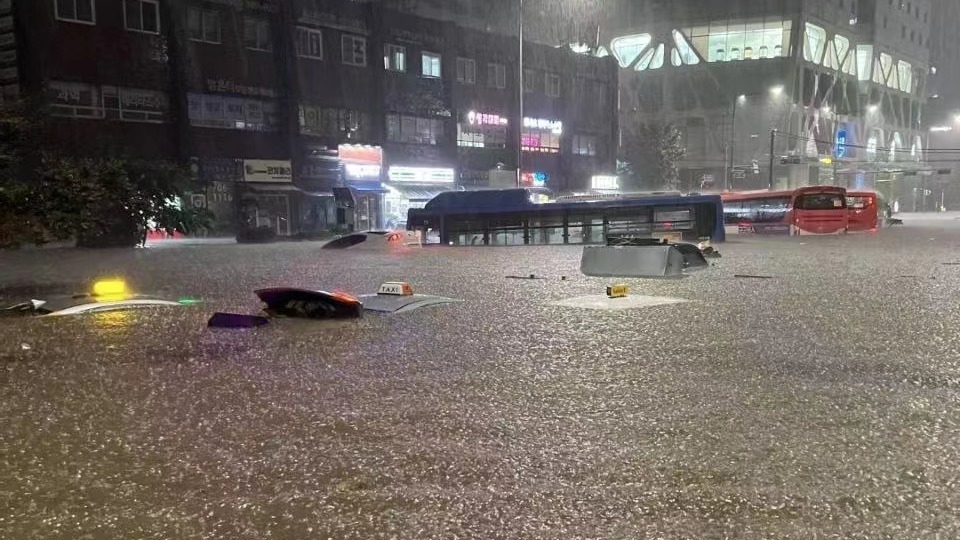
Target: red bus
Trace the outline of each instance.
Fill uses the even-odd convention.
[[[827,234],[843,234],[848,231],[850,220],[847,207],[847,194],[845,188],[830,186],[810,186],[794,190],[737,192],[723,194],[725,224],[728,234],[762,234],[785,235]]]
[[[876,232],[880,227],[884,217],[880,199],[877,193],[872,191],[848,191],[846,199],[849,218],[849,232]]]

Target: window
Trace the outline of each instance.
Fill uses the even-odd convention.
[[[770,20],[751,24],[722,21],[683,30],[674,34],[674,39],[680,59],[680,64],[691,65],[698,63],[697,54],[708,62],[719,62],[737,60],[755,60],[782,57],[790,51],[792,22],[788,20]],[[651,46],[640,52],[637,56],[647,69],[655,69],[663,55]],[[681,46],[681,38],[688,38],[690,42]],[[676,62],[671,58],[672,64]]]
[[[244,17],[244,45],[247,49],[262,51],[270,51],[271,49],[269,24],[267,20],[250,17]]]
[[[537,85],[536,84],[537,74],[534,70],[528,69],[523,70],[523,85],[524,93],[533,93]]]
[[[351,140],[362,140],[367,138],[370,124],[369,115],[356,110],[325,108],[303,105],[300,108],[300,125],[301,133],[345,138]]]
[[[524,124],[521,135],[521,148],[525,151],[530,152],[553,153],[559,153],[560,147],[560,140],[563,127],[560,121],[544,119],[524,118],[523,120]]]
[[[573,137],[572,150],[574,155],[587,156],[597,156],[596,143],[596,137],[591,135],[576,135]]]
[[[912,43],[915,42],[915,36],[916,38],[915,31],[911,29],[910,34],[910,39]]]
[[[189,39],[193,41],[197,41],[215,44],[221,44],[221,30],[219,13],[215,11],[202,10],[194,7],[189,7],[187,13],[187,26]]]
[[[422,55],[422,76],[432,78],[441,78],[441,56],[435,53],[423,52]]]
[[[611,41],[611,51],[621,67],[626,68],[630,67],[651,42],[653,38],[651,34],[635,34],[616,38]]]
[[[232,97],[218,94],[208,94],[188,93],[188,114],[191,126],[259,131],[275,131],[278,125],[276,107],[274,103],[270,101]]]
[[[883,28],[886,29],[887,29],[888,25],[888,20],[886,16],[884,16],[883,19]]]
[[[94,0],[55,0],[56,18],[59,20],[87,24],[95,24],[95,11]]]
[[[166,120],[168,109],[168,101],[165,93],[153,90],[104,86],[102,90],[103,104],[105,118],[131,122],[159,123]]]
[[[487,83],[489,87],[504,89],[506,86],[506,69],[503,64],[489,63],[488,68]]]
[[[466,84],[475,84],[476,80],[476,64],[475,60],[467,58],[457,58],[457,81]]]
[[[384,69],[399,72],[406,72],[406,47],[389,44],[384,45]]]
[[[822,62],[826,45],[826,32],[823,28],[806,22],[804,37],[804,59],[813,63],[818,64]]]
[[[838,194],[828,193],[816,193],[814,194],[805,194],[800,196],[795,203],[795,208],[802,210],[826,210],[841,209],[846,207],[846,202],[845,197]]]
[[[126,28],[133,31],[156,34],[159,33],[159,6],[155,0],[124,0],[124,11],[126,23]]]
[[[365,38],[346,34],[342,36],[341,46],[342,44],[342,60],[344,64],[363,67],[367,65],[367,58],[366,49],[367,43]]]
[[[546,95],[552,97],[560,97],[560,77],[555,74],[549,73],[546,74],[545,83],[546,86],[545,91]]]
[[[506,148],[507,136],[507,126],[503,125],[458,123],[457,141],[457,145],[461,147],[489,148],[500,149]]]
[[[92,85],[82,83],[51,81],[47,87],[47,100],[50,106],[51,114],[55,116],[86,118],[102,118],[103,116],[98,88]]]
[[[296,32],[296,54],[298,57],[315,59],[319,60],[323,60],[323,44],[322,33],[320,30],[302,27],[297,27]]]
[[[387,141],[428,145],[437,145],[443,134],[443,123],[441,119],[417,117],[402,115],[387,115]]]

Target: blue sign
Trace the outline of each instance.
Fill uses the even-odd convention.
[[[839,130],[837,133],[835,143],[835,154],[837,158],[841,158],[845,157],[846,151],[846,142],[847,134],[845,130]]]

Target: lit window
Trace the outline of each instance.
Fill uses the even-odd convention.
[[[621,67],[626,68],[631,66],[652,41],[652,34],[639,34],[616,38],[611,41],[611,51]]]
[[[545,83],[546,87],[545,90],[546,95],[550,97],[560,97],[560,78],[557,74],[547,73],[545,79]]]
[[[873,61],[873,45],[857,45],[856,50],[856,69],[858,80],[863,81],[868,81],[872,79]]]
[[[346,34],[342,36],[341,46],[342,50],[342,60],[344,64],[363,67],[367,65],[366,50],[367,43],[365,38]]]
[[[899,88],[902,92],[911,93],[913,84],[912,73],[912,68],[911,64],[905,61],[899,61],[897,65],[899,74]]]
[[[422,76],[429,78],[441,78],[441,57],[439,54],[427,52],[422,52]]]
[[[323,60],[323,44],[322,33],[320,30],[302,27],[297,27],[296,32],[296,54],[298,57],[315,59],[319,60]]]
[[[487,83],[489,87],[504,89],[506,86],[506,67],[502,64],[490,63],[488,66]]]
[[[791,21],[777,20],[750,24],[723,21],[704,26],[689,28],[682,31],[675,30],[673,35],[681,63],[685,65],[695,65],[702,58],[709,62],[718,62],[747,59],[763,59],[781,57],[785,50],[789,50]]]
[[[815,64],[821,64],[826,46],[826,32],[823,28],[810,23],[806,23],[804,38],[804,59]]]
[[[698,64],[700,60],[688,42],[686,37],[682,33],[677,30],[673,30],[673,37],[676,48],[678,64],[689,65],[694,65]]]
[[[391,44],[386,44],[384,47],[384,69],[397,72],[406,72],[406,51],[405,47]]]
[[[660,44],[655,48],[651,48],[644,52],[637,64],[635,69],[639,71],[660,69],[664,65],[665,48],[664,44]]]
[[[269,24],[267,20],[250,17],[244,17],[244,44],[247,49],[262,51],[269,51],[271,48]]]
[[[56,17],[58,20],[86,24],[95,24],[95,9],[94,0],[55,0]]]
[[[159,8],[158,3],[154,0],[124,0],[124,8],[126,28],[133,31],[156,34],[160,32],[159,13]]]
[[[214,44],[221,44],[221,30],[219,13],[215,11],[202,10],[194,7],[188,7],[187,14],[187,23],[188,35],[190,40]]]
[[[476,80],[476,64],[475,60],[467,58],[457,58],[457,81],[464,84],[475,84]]]

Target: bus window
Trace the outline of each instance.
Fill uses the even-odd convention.
[[[867,199],[864,197],[854,197],[848,196],[846,199],[847,207],[850,209],[863,209],[867,207]]]
[[[832,210],[845,208],[845,198],[843,194],[837,193],[808,193],[800,196],[796,199],[795,208],[801,210]]]

